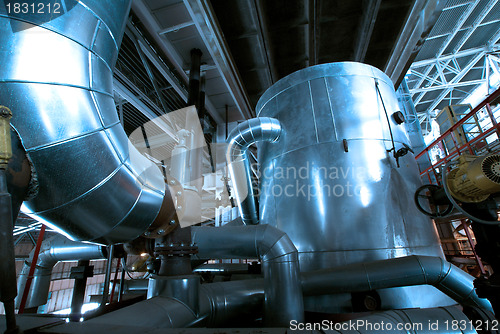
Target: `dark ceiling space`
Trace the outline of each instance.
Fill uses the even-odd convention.
[[[409,0],[384,0],[380,1],[356,0],[276,0],[272,1],[254,0],[211,0],[211,4],[225,39],[228,45],[253,107],[263,93],[272,83],[297,70],[317,64],[339,61],[361,61],[384,69],[414,2]]]

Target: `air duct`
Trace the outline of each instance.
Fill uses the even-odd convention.
[[[198,253],[194,256],[201,259],[219,259],[252,258],[259,257],[262,261],[262,267],[265,283],[264,289],[265,293],[264,316],[265,323],[275,326],[287,326],[292,319],[302,321],[304,314],[302,292],[300,284],[298,256],[296,248],[285,233],[268,225],[257,225],[255,226],[223,227],[219,228],[207,227],[192,227],[192,242],[198,246]]]
[[[245,121],[239,124],[228,136],[226,141],[229,145],[227,151],[227,157],[228,165],[234,188],[234,191],[242,219],[245,224],[258,224],[259,221],[252,183],[251,168],[247,152],[248,148],[253,144],[257,142],[274,142],[278,140],[282,132],[282,128],[280,122],[275,119],[267,117],[262,117]]]
[[[34,308],[46,304],[49,292],[52,271],[54,266],[61,261],[76,261],[81,260],[106,259],[106,247],[92,244],[71,241],[62,235],[57,235],[43,241],[38,258],[35,271],[26,304],[26,308]],[[18,278],[18,289],[19,293],[16,299],[16,307],[19,307],[22,295],[25,288],[34,252],[34,249],[30,255],[29,259],[25,262],[21,272]]]
[[[25,203],[30,212],[63,231],[72,239],[108,243],[124,242],[136,238],[151,225],[159,213],[165,193],[165,184],[159,168],[140,154],[129,141],[119,121],[113,98],[112,74],[130,5],[130,0],[81,0],[66,8],[67,12],[47,18],[42,15],[7,14],[5,5],[0,8],[0,102],[13,111],[12,124],[18,132],[36,171],[39,182],[38,195]],[[37,22],[39,18],[48,20]]]
[[[487,299],[479,298],[475,292],[473,282],[474,278],[462,270],[441,258],[426,256],[408,256],[397,258],[349,265],[323,270],[302,273],[302,287],[305,295],[320,295],[349,292],[359,292],[398,287],[421,285],[426,284],[434,286],[460,304],[484,309],[493,312],[491,305]]]
[[[241,326],[241,322],[248,322],[260,317],[264,300],[263,287],[263,280],[247,280],[228,282],[204,284],[200,286],[200,308],[198,316],[185,304],[174,298],[158,296],[108,314],[86,321],[82,325],[83,329],[88,325],[91,329],[93,325],[106,325],[123,326],[129,331],[133,328],[178,328],[194,326],[205,326],[209,327],[220,326],[226,326],[230,323]]]

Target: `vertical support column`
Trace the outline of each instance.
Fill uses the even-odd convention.
[[[121,303],[124,291],[124,284],[125,280],[126,268],[127,262],[126,264],[127,258],[126,256],[121,259],[122,267],[120,280],[120,284],[118,297],[117,301]]]
[[[108,254],[107,265],[106,269],[104,286],[102,298],[100,307],[102,308],[103,307],[107,305],[109,294],[109,289],[111,274],[113,257],[114,255],[114,245],[110,245],[108,249]]]
[[[90,260],[79,260],[77,266],[71,268],[70,278],[75,279],[71,306],[71,310],[70,321],[74,322],[78,322],[82,316],[82,307],[84,303],[87,279],[89,277],[93,277],[93,272],[94,266],[90,266]]]
[[[15,264],[15,259],[13,237],[13,225],[11,197],[7,189],[6,171],[8,163],[12,156],[12,152],[10,126],[11,112],[7,107],[0,106],[0,257],[3,259],[0,262],[0,299],[4,304],[6,319],[6,333],[16,333],[20,331],[17,325],[14,310],[14,300],[17,294]]]
[[[200,84],[200,74],[202,51],[196,48],[191,50],[191,66],[189,76],[188,100],[187,105],[189,106],[194,104],[197,108],[199,114],[199,110]]]

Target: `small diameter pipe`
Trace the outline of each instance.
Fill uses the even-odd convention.
[[[283,132],[281,124],[277,119],[266,117],[261,117],[248,120],[241,123],[229,134],[227,140],[228,146],[226,156],[236,198],[243,222],[247,225],[254,225],[259,223],[258,213],[255,201],[255,196],[252,185],[251,171],[249,159],[247,153],[248,148],[253,144],[260,141],[269,142],[274,142],[278,141]]]
[[[114,249],[114,245],[110,245],[108,251],[107,268],[106,266],[105,280],[103,289],[103,293],[101,302],[100,307],[104,307],[107,304],[109,295],[109,288],[111,276],[113,257]]]

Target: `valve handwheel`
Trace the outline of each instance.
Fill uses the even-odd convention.
[[[415,203],[419,211],[430,217],[434,218],[438,218],[446,216],[450,214],[453,209],[453,205],[450,203],[437,203],[435,199],[434,194],[442,188],[438,186],[432,184],[428,184],[420,187],[416,190],[414,197]],[[420,202],[421,199],[427,199],[431,207],[431,211],[427,211]]]

